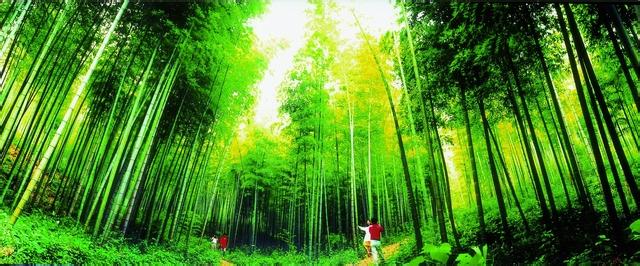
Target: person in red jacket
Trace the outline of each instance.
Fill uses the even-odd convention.
[[[384,232],[384,228],[378,224],[377,218],[370,218],[371,225],[367,228],[369,229],[371,246],[371,251],[373,258],[374,264],[377,265],[380,263],[384,263],[384,257],[382,253],[381,240],[381,233]]]
[[[219,242],[220,248],[223,252],[226,252],[228,244],[228,236],[225,234],[223,234],[220,238]]]

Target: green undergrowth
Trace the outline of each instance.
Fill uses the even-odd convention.
[[[133,243],[121,237],[114,237],[101,241],[93,238],[79,225],[72,219],[47,216],[39,212],[23,215],[13,227],[8,224],[9,213],[4,209],[0,209],[0,263],[7,264],[33,263],[38,264],[152,264],[174,265],[178,264],[195,265],[217,265],[222,257],[219,251],[211,249],[209,240],[194,237],[190,239],[188,255],[184,241],[173,245],[163,244],[150,244],[146,242]],[[327,265],[343,265],[357,262],[361,259],[357,250],[349,249],[323,254],[316,258],[311,258],[300,252],[275,250],[250,252],[240,249],[234,249],[224,255],[224,259],[237,265],[298,265],[302,264]]]
[[[39,213],[22,216],[12,228],[8,223],[9,215],[6,210],[0,210],[0,263],[7,264],[29,263],[42,264],[167,264],[180,264],[198,265],[207,264],[218,264],[220,257],[219,252],[210,249],[209,243],[205,239],[191,238],[188,255],[185,251],[186,247],[181,243],[172,246],[151,244],[144,242],[134,244],[122,238],[111,238],[104,241],[95,240],[71,219],[52,217]]]
[[[282,251],[278,250],[269,252],[258,251],[254,252],[247,252],[240,250],[235,250],[224,256],[224,259],[235,264],[242,265],[311,265],[344,265],[356,263],[361,259],[356,251],[352,249],[347,249],[324,254],[317,258],[311,258],[303,253],[291,251]]]
[[[434,231],[423,230],[425,247],[419,254],[415,254],[415,242],[412,237],[408,238],[405,244],[401,245],[395,254],[387,258],[387,262],[393,265],[418,265],[425,262],[429,264],[486,265],[509,265],[514,264],[537,265],[588,265],[592,264],[613,265],[629,264],[636,265],[640,262],[640,221],[637,214],[621,221],[625,228],[625,238],[621,244],[616,244],[611,238],[610,233],[599,230],[608,227],[606,216],[600,213],[584,213],[575,209],[560,209],[558,220],[553,228],[543,228],[540,216],[529,221],[530,232],[525,232],[521,220],[515,218],[510,224],[514,237],[510,240],[504,239],[496,215],[485,216],[487,223],[486,241],[481,242],[478,228],[470,223],[460,223],[458,229],[461,236],[460,241],[461,247],[456,249],[451,238],[451,243],[440,243],[435,237]],[[462,212],[469,215],[458,215],[458,221],[469,221],[473,213]],[[524,205],[523,208],[530,211],[531,206]],[[600,210],[600,205],[595,207]]]

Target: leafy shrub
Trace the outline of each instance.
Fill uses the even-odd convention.
[[[347,248],[348,244],[346,237],[342,234],[338,234],[331,233],[328,237],[329,247],[333,250]]]
[[[629,228],[631,232],[631,239],[634,240],[640,240],[640,219],[638,219],[632,223],[629,227]]]
[[[462,265],[487,265],[488,257],[488,247],[485,243],[481,251],[479,247],[472,247],[472,250],[476,253],[472,255],[465,253],[459,254],[455,261]]]
[[[423,253],[424,253],[428,254],[431,259],[436,262],[443,263],[441,264],[446,264],[451,254],[451,245],[448,243],[443,243],[443,244],[436,246],[437,245],[427,244],[423,249]]]
[[[452,257],[452,246],[448,243],[443,243],[439,245],[426,244],[423,249],[420,255],[413,258],[407,265],[419,265],[426,262],[440,264],[449,264]],[[475,246],[471,248],[474,254],[468,253],[461,253],[456,256],[455,261],[460,265],[487,265],[488,259],[488,246],[485,244],[481,249]]]
[[[296,248],[293,238],[294,240],[295,234],[294,236],[291,232],[284,230],[282,230],[276,234],[275,238],[279,240],[284,242],[286,244],[289,251],[292,251],[296,249]]]

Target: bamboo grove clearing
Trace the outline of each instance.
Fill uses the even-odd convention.
[[[13,0],[0,2],[0,228],[0,263],[157,263],[214,264],[220,260],[240,264],[352,264],[365,257],[359,225],[376,216],[384,227],[383,246],[395,245],[386,263],[510,264],[515,263],[630,263],[638,260],[640,234],[638,177],[640,173],[640,62],[640,6],[628,4],[478,3],[439,1],[253,1],[57,1]],[[227,233],[231,250],[226,255],[210,247],[209,237]],[[281,37],[264,40],[262,30]]]

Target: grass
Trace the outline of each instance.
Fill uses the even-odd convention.
[[[219,264],[222,255],[217,251],[211,249],[207,238],[191,237],[188,253],[184,242],[169,244],[156,244],[144,242],[133,243],[121,237],[114,237],[101,241],[92,238],[83,228],[70,218],[48,216],[37,211],[23,215],[13,227],[8,224],[9,212],[0,208],[0,263],[5,264],[36,263],[41,264],[172,264],[188,265]],[[625,244],[627,251],[622,255],[607,237],[608,233],[598,229],[607,228],[605,216],[599,215],[590,215],[564,208],[559,210],[560,216],[555,232],[541,226],[540,217],[535,215],[536,206],[530,201],[525,201],[523,207],[530,217],[531,234],[525,233],[516,213],[510,210],[509,216],[514,235],[513,242],[508,242],[501,237],[497,211],[490,201],[487,205],[487,242],[479,243],[478,228],[474,223],[476,214],[472,208],[460,210],[456,215],[463,249],[454,252],[473,254],[470,247],[489,245],[489,261],[505,263],[575,264],[595,262],[602,263],[637,262],[640,255],[640,240],[629,240]],[[277,250],[268,251],[264,250],[253,251],[249,249],[237,248],[224,255],[225,260],[240,265],[300,265],[304,264],[325,265],[341,265],[357,263],[363,257],[362,250],[345,247],[329,252],[325,252],[316,257],[309,257],[302,252]],[[384,238],[385,245],[397,242],[404,241],[394,254],[384,254],[389,264],[408,263],[417,256],[412,252],[415,245],[411,234],[399,234]],[[425,243],[437,243],[434,232],[424,227]],[[599,205],[595,209],[601,209]]]
[[[207,240],[194,238],[191,243],[188,254],[186,254],[184,246],[179,244],[174,246],[149,244],[145,242],[134,244],[126,241],[122,238],[112,238],[105,241],[98,241],[89,236],[81,226],[76,225],[75,221],[67,218],[56,218],[37,213],[21,216],[17,223],[12,227],[8,224],[8,213],[4,210],[0,210],[0,263],[7,264],[33,263],[40,264],[113,264],[119,263],[132,264],[217,264],[220,258],[219,252],[211,249]]]
[[[47,264],[153,264],[188,265],[219,264],[222,254],[216,250],[212,250],[207,239],[193,237],[189,246],[189,253],[185,253],[186,247],[183,241],[173,245],[165,244],[151,244],[146,242],[132,243],[122,238],[110,238],[104,241],[100,241],[87,234],[82,226],[77,225],[75,221],[69,218],[51,217],[38,212],[23,215],[13,227],[8,224],[9,213],[5,209],[0,209],[0,264],[20,264],[24,263]],[[223,256],[225,260],[240,265],[297,265],[304,264],[325,265],[342,265],[355,263],[360,260],[358,252],[352,249],[347,249],[323,254],[316,258],[309,258],[304,253],[278,250],[249,252],[241,249],[235,249]]]
[[[225,255],[224,259],[233,263],[240,265],[306,265],[310,264],[317,265],[343,265],[356,263],[362,259],[358,257],[358,253],[352,249],[348,249],[322,254],[317,258],[310,258],[303,253],[291,251],[282,251],[278,250],[270,252],[261,252],[259,251],[251,253],[238,250]]]

